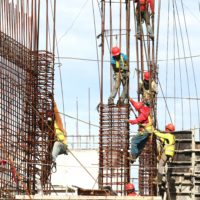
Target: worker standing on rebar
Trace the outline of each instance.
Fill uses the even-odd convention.
[[[114,104],[114,99],[116,96],[122,82],[123,88],[123,90],[118,101],[118,104],[124,104],[126,99],[128,104],[128,77],[129,75],[127,63],[127,59],[128,59],[126,55],[122,53],[121,52],[119,47],[113,47],[111,51],[112,51],[111,66],[112,64],[113,72],[113,76],[114,82],[113,86],[112,91],[108,100],[108,104]]]
[[[137,35],[138,39],[140,39],[141,29],[143,21],[145,21],[147,29],[147,33],[148,32],[151,39],[155,38],[154,37],[152,28],[150,24],[150,16],[154,17],[154,0],[135,0],[135,3],[137,3],[136,7],[136,11],[137,27]],[[149,7],[150,7],[151,13],[150,15],[149,11]]]
[[[139,84],[139,88],[138,93],[142,95],[142,101],[145,105],[150,106],[151,104],[151,100],[153,100],[158,91],[157,86],[157,85],[154,80],[151,80],[151,84],[150,81],[150,73],[147,71],[146,70],[143,74],[143,79]]]
[[[152,117],[150,115],[151,110],[150,107],[145,106],[142,102],[136,102],[131,98],[130,97],[130,102],[136,110],[137,111],[139,112],[139,116],[135,118],[137,119],[132,120],[128,120],[128,124],[129,123],[133,124],[131,125],[138,124],[139,126],[138,134],[132,137],[131,142],[131,153],[129,158],[128,159],[133,163],[137,158],[140,154],[145,146],[146,143],[151,133],[153,133],[154,130]]]
[[[127,194],[127,196],[139,196],[135,191],[135,187],[132,183],[128,183],[127,185],[126,183],[125,190]]]
[[[156,179],[156,183],[161,186],[163,177],[164,169],[164,168],[167,162],[172,160],[173,156],[174,156],[175,148],[175,137],[173,133],[175,130],[175,126],[171,123],[170,123],[165,126],[165,131],[164,133],[157,131],[159,130],[154,130],[155,135],[159,138],[162,143],[163,147],[164,148],[159,148],[163,151],[159,153],[161,154],[161,156],[158,165],[158,174]]]
[[[63,154],[67,155],[68,148],[66,135],[66,131],[64,130],[61,117],[56,104],[54,101],[54,111],[55,117],[54,126],[55,140],[52,152],[52,159],[53,163],[52,168],[56,167],[56,160],[57,156]]]

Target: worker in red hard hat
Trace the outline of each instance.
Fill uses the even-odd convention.
[[[136,11],[137,27],[137,36],[139,40],[140,38],[141,30],[143,21],[145,21],[147,29],[147,31],[151,39],[155,38],[154,37],[152,28],[150,24],[150,16],[154,17],[154,0],[135,0],[135,3],[137,3],[136,7]],[[149,10],[150,11],[152,12],[150,14]],[[149,8],[150,6],[150,9]]]
[[[131,142],[131,153],[129,158],[128,159],[133,163],[137,158],[140,154],[145,146],[146,143],[151,133],[153,133],[154,130],[153,126],[153,122],[152,118],[150,114],[151,110],[150,107],[148,107],[141,102],[136,102],[131,98],[130,97],[130,102],[135,109],[137,112],[138,110],[139,116],[135,118],[137,119],[131,120],[129,118],[128,123],[131,123],[132,125],[137,124],[139,125],[139,129],[138,134],[132,137]]]
[[[155,99],[155,95],[156,95],[158,91],[157,90],[157,85],[153,79],[150,80],[150,73],[149,71],[145,71],[143,74],[143,79],[144,80],[140,81],[139,85],[139,89],[138,93],[142,95],[142,101],[145,105],[150,106],[151,104],[151,100],[153,101]]]
[[[126,99],[128,103],[128,79],[129,75],[128,71],[127,60],[128,59],[126,55],[122,53],[121,52],[119,47],[113,47],[111,51],[112,54],[111,63],[113,70],[113,76],[114,82],[112,90],[108,100],[108,104],[114,104],[114,100],[120,87],[120,86],[122,82],[123,88],[123,90],[118,101],[119,104],[124,104]]]
[[[171,161],[174,156],[175,150],[175,137],[173,133],[175,130],[175,126],[171,123],[170,123],[165,126],[165,132],[161,132],[157,130],[154,130],[155,135],[158,137],[161,142],[162,146],[162,148],[160,148],[160,152],[159,152],[161,156],[158,164],[158,174],[157,179],[156,181],[158,185],[162,184],[162,180],[165,166],[168,161]]]
[[[127,194],[127,196],[139,196],[135,191],[135,187],[132,183],[128,183],[127,185],[126,183],[125,190]]]

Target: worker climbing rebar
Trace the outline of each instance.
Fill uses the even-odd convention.
[[[154,0],[135,0],[135,3],[137,3],[136,7],[136,11],[137,27],[137,38],[140,39],[141,33],[141,29],[143,21],[145,21],[146,27],[147,27],[147,31],[151,39],[154,39],[154,35],[153,33],[152,26],[150,24],[150,16],[154,17]],[[149,8],[150,6],[151,13],[149,12]]]
[[[114,104],[114,99],[116,96],[122,82],[123,88],[123,90],[119,98],[118,103],[118,104],[122,105],[120,104],[128,103],[128,79],[129,75],[127,63],[127,59],[128,59],[126,55],[122,53],[119,47],[113,47],[112,50],[112,54],[111,63],[113,70],[113,74],[114,84],[112,90],[112,91],[108,100],[108,104]]]
[[[173,133],[175,130],[175,126],[171,123],[169,124],[167,124],[165,128],[165,132],[163,133],[157,130],[154,130],[155,135],[158,137],[161,142],[162,148],[160,148],[160,153],[159,151],[160,156],[158,166],[158,174],[155,180],[155,183],[159,185],[166,181],[164,179],[163,181],[163,176],[164,168],[167,162],[171,162],[172,159],[174,155],[175,151],[175,137],[173,134]]]
[[[150,84],[150,72],[146,71],[143,74],[143,79],[139,84],[139,88],[138,93],[142,95],[142,101],[145,105],[150,106],[151,104],[151,100],[155,98],[155,96],[157,93],[158,92],[157,85],[153,79],[152,79]]]
[[[53,165],[52,163],[52,168],[56,168],[56,160],[57,156],[63,154],[68,155],[68,147],[67,143],[66,132],[63,127],[62,120],[60,115],[55,101],[54,102],[54,112],[55,116],[54,127],[55,139],[56,141],[54,143],[52,153],[52,159]]]
[[[135,118],[137,119],[131,120],[124,120],[127,122],[133,124],[131,125],[137,124],[139,125],[138,134],[132,137],[131,142],[131,153],[129,158],[128,158],[132,163],[135,162],[135,161],[142,151],[151,133],[153,133],[154,129],[153,125],[153,121],[150,115],[151,109],[143,104],[142,102],[136,102],[131,98],[130,97],[130,102],[136,110],[137,111],[139,112],[139,116]]]

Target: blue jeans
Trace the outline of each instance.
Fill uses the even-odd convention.
[[[64,144],[62,142],[56,141],[54,144],[52,152],[52,160],[55,162],[58,155],[62,154],[66,154],[67,156],[66,148]]]
[[[145,133],[140,134],[142,133],[139,133],[136,135],[132,137],[131,142],[131,155],[136,158],[139,156],[145,146],[146,143],[150,134],[151,133],[143,132]]]

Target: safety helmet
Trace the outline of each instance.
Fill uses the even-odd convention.
[[[148,81],[150,77],[150,73],[147,71],[148,72],[144,72],[143,77],[144,75],[144,80],[147,80]]]
[[[144,104],[141,102],[134,102],[133,105],[138,112],[142,106],[143,107]]]
[[[165,128],[166,131],[175,131],[175,126],[171,123],[170,123],[166,125]]]
[[[119,47],[113,47],[112,50],[112,55],[114,56],[118,56],[120,54],[120,50]]]
[[[134,185],[132,183],[128,183],[125,187],[126,192],[127,191],[136,189],[135,188]]]

